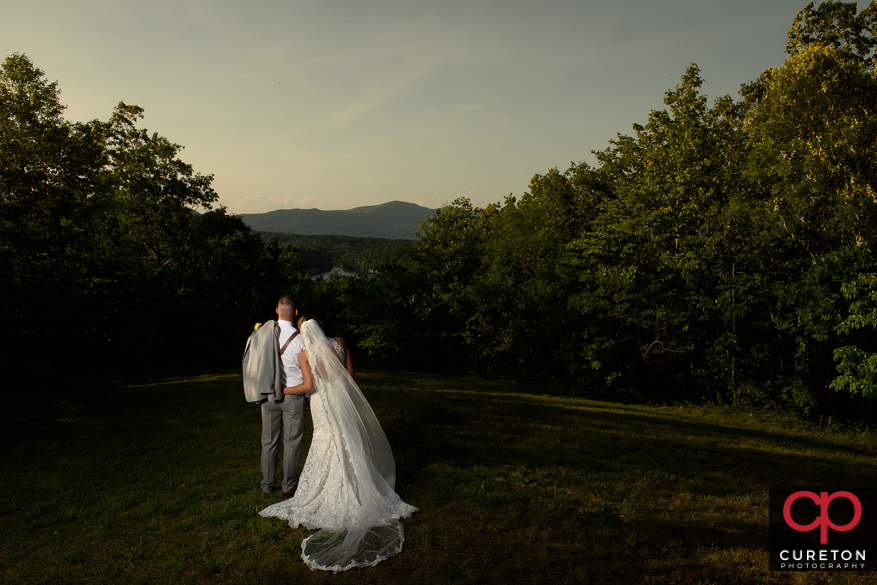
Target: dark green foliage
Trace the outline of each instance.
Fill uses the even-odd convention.
[[[292,246],[298,249],[301,260],[311,272],[329,272],[336,266],[351,271],[367,271],[376,269],[384,258],[395,258],[404,263],[408,261],[408,253],[416,242],[409,240],[333,235],[306,235],[287,233],[254,231],[266,242],[276,239],[279,244]]]
[[[796,15],[792,28],[788,34],[787,53],[794,55],[813,46],[824,46],[839,52],[844,58],[856,61],[860,65],[867,69],[873,69],[875,52],[877,48],[877,5],[872,1],[864,9],[857,13],[857,3],[827,0],[814,9],[814,2],[809,3]]]
[[[25,56],[16,54],[7,58],[0,69],[0,289],[0,328],[4,331],[1,350],[4,368],[16,360],[5,361],[11,356],[48,351],[51,342],[46,328],[38,323],[52,317],[58,319],[68,311],[75,311],[82,299],[77,295],[63,307],[57,303],[59,292],[73,288],[89,265],[90,233],[86,220],[95,205],[90,196],[103,186],[103,168],[107,160],[102,146],[103,130],[99,123],[71,124],[63,119],[56,84],[46,82],[41,71],[35,68]],[[80,330],[67,343],[78,343]]]
[[[192,209],[209,210],[217,197],[211,186],[212,176],[201,175],[177,157],[182,147],[136,126],[143,108],[120,103],[108,122],[71,123],[63,120],[58,88],[25,55],[14,54],[4,61],[0,75],[0,281],[3,289],[0,326],[4,332],[0,354],[4,370],[11,373],[30,371],[48,364],[64,378],[81,371],[154,361],[198,361],[236,357],[255,319],[270,319],[274,300],[304,279],[304,268],[292,251],[265,244],[238,219],[219,209],[197,215]]]

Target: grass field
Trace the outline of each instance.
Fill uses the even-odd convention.
[[[797,485],[877,486],[877,450],[871,436],[830,435],[806,430],[793,424],[714,407],[657,407],[560,397],[543,390],[458,377],[366,370],[356,376],[390,439],[397,460],[397,492],[422,511],[403,523],[407,537],[403,553],[375,567],[336,575],[308,570],[300,559],[300,541],[309,533],[255,513],[280,497],[259,491],[259,407],[245,403],[238,371],[160,377],[57,390],[7,389],[33,398],[0,414],[1,457],[0,462],[0,583],[418,583],[703,583],[868,583],[868,574],[768,572],[768,486]]]

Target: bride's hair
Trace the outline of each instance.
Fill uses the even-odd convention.
[[[297,322],[297,326],[300,330],[302,324],[307,321],[312,320],[316,320],[322,327],[322,323],[314,316],[311,314],[302,314],[299,318]]]

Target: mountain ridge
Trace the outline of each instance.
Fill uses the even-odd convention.
[[[434,216],[436,210],[411,203],[400,201],[392,201],[383,204],[356,207],[348,210],[284,209],[252,214],[238,214],[251,229],[263,232],[293,233],[303,235],[336,235],[416,240],[415,232],[424,218]]]

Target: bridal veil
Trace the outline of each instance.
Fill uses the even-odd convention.
[[[395,492],[395,463],[389,443],[372,409],[359,387],[341,363],[316,319],[302,323],[301,333],[314,379],[314,394],[318,395],[328,426],[327,430],[339,460],[338,469],[331,474],[341,473],[340,481],[347,495],[332,502],[332,518],[327,521],[323,515],[319,531],[304,540],[302,558],[310,568],[334,571],[373,565],[400,552],[404,538],[404,530],[398,518],[408,516],[417,509],[403,502]],[[289,514],[290,524],[294,521],[294,514]]]

